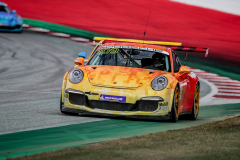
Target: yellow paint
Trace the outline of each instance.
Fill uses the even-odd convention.
[[[123,42],[127,42],[142,43],[149,44],[162,45],[177,46],[181,46],[182,43],[178,42],[173,42],[157,41],[150,41],[131,39],[126,39],[116,38],[100,37],[94,37],[94,41],[110,40],[114,40]]]

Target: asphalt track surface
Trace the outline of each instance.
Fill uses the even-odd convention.
[[[86,51],[89,57],[89,55],[94,48],[86,44],[74,42],[68,39],[54,37],[50,35],[33,32],[25,30],[22,34],[8,33],[0,33],[0,98],[1,109],[0,116],[0,134],[43,128],[47,128],[72,124],[89,122],[103,120],[102,118],[71,116],[61,114],[59,110],[59,103],[63,75],[74,66],[74,61],[80,51]],[[201,92],[200,97],[203,97],[212,90],[202,82],[201,85]]]
[[[0,33],[0,105],[1,110],[0,117],[0,133],[19,131],[29,128],[35,128],[47,126],[49,127],[59,125],[82,122],[81,123],[98,120],[97,118],[86,118],[63,115],[59,110],[59,105],[62,81],[64,74],[74,66],[74,61],[80,51],[86,51],[89,55],[94,48],[86,44],[78,43],[62,38],[58,38],[48,35],[29,31],[25,31],[21,34],[9,33]]]

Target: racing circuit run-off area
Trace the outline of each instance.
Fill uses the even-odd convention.
[[[113,159],[229,159],[240,159],[240,91],[239,50],[240,2],[232,0],[225,2],[221,0],[212,0],[211,3],[205,0],[175,0],[147,1],[143,0],[117,1],[77,1],[67,2],[62,0],[48,1],[35,1],[27,0],[23,2],[15,0],[8,0],[0,3],[0,155],[0,159]]]

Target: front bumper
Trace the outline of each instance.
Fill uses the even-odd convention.
[[[171,114],[169,111],[167,115],[156,116],[148,115],[133,115],[117,114],[102,113],[98,112],[90,112],[85,110],[72,108],[66,107],[63,106],[62,111],[72,113],[84,114],[89,115],[94,115],[105,116],[114,117],[112,116],[117,117],[121,117],[123,116],[129,118],[138,118],[150,120],[167,120],[171,119]]]
[[[18,25],[10,26],[4,26],[0,25],[0,31],[9,32],[21,32],[23,28],[22,24],[16,24]]]
[[[141,116],[141,118],[152,119],[156,119],[161,120],[170,119],[170,111],[169,107],[171,106],[169,102],[169,98],[164,99],[160,97],[155,96],[143,97],[139,99],[136,100],[135,103],[125,103],[115,102],[103,101],[95,99],[91,99],[91,96],[86,95],[85,93],[77,90],[70,89],[71,92],[69,92],[69,88],[68,90],[66,90],[62,99],[63,103],[62,111],[76,113],[86,113],[95,115],[116,116],[138,117]]]

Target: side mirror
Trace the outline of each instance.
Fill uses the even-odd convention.
[[[12,10],[12,14],[15,14],[16,12],[16,10]]]
[[[78,58],[73,62],[77,65],[83,65],[84,67],[84,59],[82,57],[80,57]]]
[[[78,55],[78,57],[81,57],[85,59],[86,57],[86,52],[80,52]]]
[[[184,74],[189,74],[191,71],[189,67],[185,66],[181,66],[180,71],[179,69],[179,74],[180,76]]]

